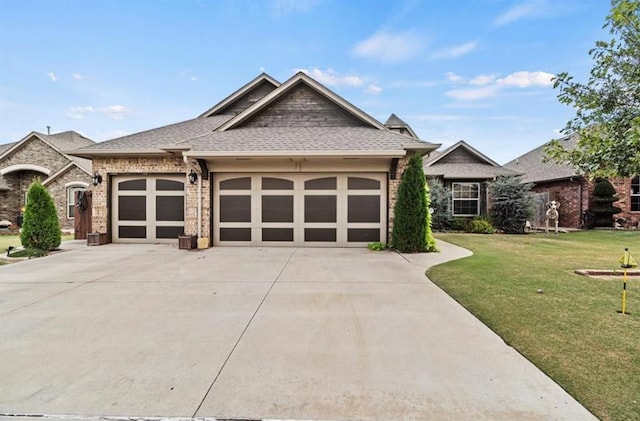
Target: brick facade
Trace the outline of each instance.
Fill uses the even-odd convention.
[[[75,182],[89,184],[91,180],[91,176],[77,167],[62,174],[56,174],[71,162],[68,158],[34,135],[20,145],[18,149],[13,152],[0,162],[0,169],[6,168],[16,165],[36,165],[44,168],[49,171],[49,175],[37,171],[27,170],[17,170],[0,176],[11,190],[0,192],[0,220],[6,219],[16,224],[18,218],[21,214],[21,210],[25,205],[25,195],[31,183],[37,178],[44,183],[52,197],[59,215],[60,226],[64,229],[73,229],[73,221],[66,218],[66,200],[67,194],[65,184]],[[54,175],[59,176],[63,179],[52,180],[46,184],[48,177]]]
[[[110,199],[112,178],[116,175],[124,175],[139,174],[143,175],[184,174],[186,186],[185,193],[186,210],[185,217],[185,235],[197,235],[198,215],[198,183],[193,185],[187,182],[187,176],[191,169],[181,158],[173,157],[124,157],[122,158],[94,158],[93,163],[93,170],[102,176],[104,182],[92,187],[93,193],[92,220],[93,230],[97,232],[109,232],[110,227],[109,214]],[[211,208],[210,197],[210,180],[202,180],[202,201],[203,207],[201,215],[202,226],[201,227],[202,237],[209,237],[210,227],[210,221],[209,217]]]

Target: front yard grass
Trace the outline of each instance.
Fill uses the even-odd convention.
[[[640,261],[640,232],[586,231],[547,237],[541,234],[517,236],[439,233],[436,238],[473,250],[474,256],[433,267],[426,273],[429,278],[553,379],[599,418],[606,420],[640,420],[640,277],[629,277],[627,285],[627,315],[618,314],[621,308],[622,279],[597,279],[573,274],[576,269],[620,269],[618,261],[627,246],[636,260]]]
[[[0,265],[6,264],[7,262],[2,260],[3,257],[6,257],[6,251],[9,246],[12,246],[16,248],[21,246],[21,241],[19,235],[0,235]],[[71,235],[62,235],[62,241],[73,240],[75,235],[71,234]]]

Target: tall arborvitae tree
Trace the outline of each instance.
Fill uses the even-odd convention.
[[[533,214],[533,201],[531,193],[532,183],[521,183],[521,176],[499,176],[491,185],[491,190],[493,202],[490,212],[492,225],[496,228],[506,233],[517,234],[524,233],[524,228],[527,220],[529,220]]]
[[[31,248],[43,251],[50,251],[56,249],[61,244],[61,232],[58,218],[54,202],[48,192],[40,182],[37,180],[30,185],[27,195],[27,203],[25,208],[23,224],[21,232],[21,243],[26,248]]]
[[[392,236],[393,247],[402,252],[426,252],[426,237],[427,209],[425,191],[425,178],[422,165],[422,157],[418,154],[413,154],[410,159],[404,171],[398,190],[398,195],[395,203]]]
[[[426,213],[426,227],[425,231],[426,239],[426,252],[437,252],[436,242],[432,230],[432,214],[433,210],[430,205],[431,203],[429,184],[425,182],[425,196],[427,212]]]

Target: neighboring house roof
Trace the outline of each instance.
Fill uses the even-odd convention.
[[[1,144],[0,147],[0,155],[1,155],[7,150],[17,143],[18,142],[11,142],[13,143]]]
[[[518,172],[503,167],[462,140],[439,153],[432,154],[424,163],[424,173],[428,176],[438,176],[447,179],[492,179],[500,175],[518,175]]]
[[[381,155],[400,156],[411,150],[430,152],[440,145],[421,141],[416,138],[393,131],[372,117],[319,83],[304,73],[299,72],[281,85],[268,75],[262,74],[195,119],[118,138],[73,151],[78,156],[152,155],[180,151],[186,156],[196,157],[241,155],[246,156],[264,156],[337,155],[341,153],[349,155]],[[294,95],[309,95],[321,105],[318,110],[305,103],[310,109],[293,110],[276,108]],[[342,117],[341,124],[332,125],[324,121],[317,113],[328,112]],[[276,124],[269,124],[258,119],[274,112],[282,114],[283,119]],[[297,117],[290,121],[286,119],[287,115]],[[308,112],[309,120],[305,120]]]
[[[81,148],[96,144],[93,141],[85,137],[74,131],[67,131],[50,135],[45,134],[33,131],[19,141],[8,145],[0,146],[0,162],[9,156],[14,152],[18,150],[27,142],[34,137],[39,139],[48,145],[54,150],[62,155],[90,175],[92,170],[92,165],[90,160],[75,156],[68,155],[65,150]]]
[[[387,127],[393,130],[397,130],[402,131],[406,130],[412,137],[417,138],[418,137],[411,127],[404,121],[395,114],[393,112],[384,124]]]
[[[550,142],[544,144],[526,153],[505,164],[504,167],[517,171],[523,174],[523,182],[530,182],[537,183],[565,179],[580,176],[579,172],[572,166],[565,164],[559,164],[552,161],[544,162],[545,153],[544,149]],[[572,149],[576,146],[577,136],[568,136],[558,140],[565,149]]]

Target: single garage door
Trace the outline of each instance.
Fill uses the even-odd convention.
[[[362,246],[375,241],[386,242],[387,190],[385,173],[351,174],[214,174],[214,212],[213,221],[215,245],[275,246],[322,246],[333,247]]]
[[[151,243],[174,242],[184,231],[185,202],[184,197],[184,177],[166,176],[119,176],[114,178],[112,194],[112,223],[113,241],[123,243],[136,243],[147,242]]]

